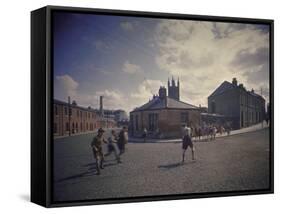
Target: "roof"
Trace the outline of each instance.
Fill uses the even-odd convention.
[[[225,92],[233,89],[237,89],[241,90],[241,88],[237,85],[235,85],[227,81],[225,81],[210,95],[208,96],[210,97],[215,96],[225,93]],[[264,99],[261,95],[254,93],[256,92],[250,91],[246,91],[246,89],[244,89],[245,91],[246,92],[253,96],[258,97],[262,99]]]
[[[93,112],[97,112],[98,110],[96,109],[84,107],[72,104],[70,104],[71,107],[76,108],[87,111]],[[59,104],[61,105],[68,106],[68,103],[60,100],[54,99],[53,102],[55,104]]]
[[[236,86],[233,84],[227,81],[225,81],[217,88],[216,89],[209,97],[218,95],[223,93],[227,91],[235,88]]]
[[[173,99],[174,98],[167,97],[164,99],[158,96],[141,106],[133,110],[134,111],[154,110],[159,109],[197,109],[199,108],[195,106],[184,102]]]

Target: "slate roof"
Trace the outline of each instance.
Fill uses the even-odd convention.
[[[227,81],[224,81],[209,97],[218,95],[223,93],[227,91],[236,88],[234,87],[239,87],[237,86],[236,86],[233,84]]]
[[[222,94],[227,91],[234,89],[238,89],[242,90],[241,89],[238,85],[235,85],[227,81],[225,81],[210,95],[209,96],[209,97],[216,96]],[[248,91],[244,90],[248,93],[253,96],[258,97],[262,99],[264,99],[261,95],[257,94],[256,93],[251,91]]]
[[[169,97],[166,97],[166,99],[161,98],[157,96],[145,104],[133,110],[134,111],[152,110],[161,109],[166,109],[164,108],[173,109],[197,109],[199,108],[195,106],[181,101],[179,101]]]
[[[87,111],[93,112],[97,112],[98,110],[96,109],[84,107],[83,106],[73,105],[71,102],[70,106],[74,108],[76,108]],[[54,104],[58,104],[66,106],[68,106],[68,103],[67,102],[55,99],[53,101]]]

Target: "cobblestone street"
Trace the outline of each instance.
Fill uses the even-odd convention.
[[[219,138],[214,141],[208,142],[196,142],[196,161],[191,161],[191,153],[189,149],[187,152],[187,160],[185,164],[181,165],[181,156],[182,152],[180,143],[128,143],[126,152],[121,157],[123,163],[117,164],[113,154],[105,158],[105,169],[101,170],[101,175],[96,175],[95,164],[90,147],[91,138],[95,135],[91,134],[74,136],[54,140],[54,201],[60,201],[111,198],[174,194],[208,192],[262,189],[268,188],[269,184],[269,128],[257,131]]]

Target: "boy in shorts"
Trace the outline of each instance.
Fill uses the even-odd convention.
[[[190,147],[192,152],[192,160],[195,160],[194,153],[195,149],[191,138],[191,130],[192,129],[188,128],[187,129],[184,133],[183,139],[182,142],[182,147],[183,151],[182,158],[182,163],[184,163],[185,159],[185,153],[188,147]]]

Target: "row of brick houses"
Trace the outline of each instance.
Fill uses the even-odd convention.
[[[105,117],[101,114],[99,110],[89,107],[85,108],[87,107],[78,106],[74,100],[71,104],[58,100],[54,100],[53,105],[53,132],[54,136],[65,136],[73,134],[92,132],[101,127],[104,128],[111,128],[116,127],[116,122],[113,118],[109,117]]]

